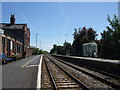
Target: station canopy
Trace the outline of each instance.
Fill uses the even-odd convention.
[[[90,42],[88,43],[84,43],[83,46],[87,46],[88,45],[92,46],[96,46],[98,45],[94,42]]]

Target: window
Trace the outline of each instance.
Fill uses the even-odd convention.
[[[2,53],[5,53],[5,39],[6,38],[2,37]]]
[[[14,41],[12,41],[12,51],[14,54]]]
[[[10,41],[10,49],[13,50],[13,43],[14,42]]]
[[[11,46],[10,42],[10,41],[11,40],[7,39],[7,55],[10,56],[10,46],[11,48],[10,44]]]
[[[19,46],[17,42],[17,53],[19,53]]]

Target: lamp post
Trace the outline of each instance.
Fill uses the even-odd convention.
[[[41,40],[40,42],[40,51],[41,49]]]
[[[39,34],[36,34],[36,49],[37,47],[37,35]]]
[[[67,42],[68,40],[68,35],[66,34],[65,33],[66,39],[65,41]]]
[[[57,46],[59,46],[59,42],[57,40]]]

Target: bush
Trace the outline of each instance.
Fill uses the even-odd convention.
[[[12,61],[16,61],[16,56],[11,56],[7,57],[12,59]]]

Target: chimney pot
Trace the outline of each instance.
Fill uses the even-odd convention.
[[[15,25],[15,15],[13,13],[10,18],[10,23],[11,25]]]

